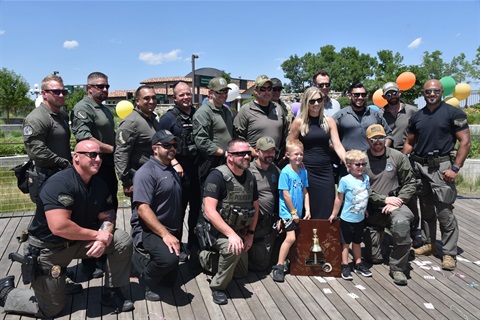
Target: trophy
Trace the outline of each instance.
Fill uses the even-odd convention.
[[[308,257],[305,261],[305,265],[311,267],[321,267],[324,272],[331,272],[333,268],[331,264],[326,262],[324,258],[319,259],[318,255],[323,256],[322,251],[322,247],[321,247],[317,233],[317,229],[314,228],[312,231],[313,231],[313,236],[312,240],[313,242],[310,248],[311,256],[312,257]]]

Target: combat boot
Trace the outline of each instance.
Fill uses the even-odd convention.
[[[8,295],[14,288],[14,276],[12,275],[13,276],[8,276],[4,278],[0,279],[0,306],[4,307]]]
[[[445,255],[443,255],[442,268],[442,269],[446,270],[451,271],[455,270],[456,264],[455,256]]]
[[[423,256],[436,255],[437,253],[437,248],[435,244],[424,244],[424,245],[414,250],[416,256]]]

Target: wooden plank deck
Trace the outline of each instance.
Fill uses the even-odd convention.
[[[103,279],[85,280],[79,274],[76,280],[82,283],[84,289],[81,293],[71,296],[63,314],[56,319],[141,319],[162,320],[185,319],[333,319],[480,319],[480,218],[478,214],[480,206],[480,197],[458,197],[454,209],[460,228],[459,251],[457,269],[453,272],[441,271],[441,260],[437,257],[419,257],[410,262],[410,278],[407,286],[401,287],[392,283],[387,265],[376,265],[372,267],[373,278],[365,278],[354,275],[353,282],[335,278],[305,277],[287,275],[285,283],[275,283],[268,274],[250,272],[246,279],[233,281],[228,288],[229,304],[220,307],[212,302],[208,281],[211,277],[204,274],[192,275],[185,264],[180,265],[180,273],[175,288],[162,291],[162,302],[149,302],[145,300],[137,279],[132,277],[130,287],[131,297],[135,302],[135,310],[129,313],[111,314],[111,310],[100,306],[100,291]],[[7,259],[11,251],[19,251],[20,247],[15,237],[28,226],[32,218],[31,213],[0,216],[0,277],[15,274],[18,287],[24,286],[20,276],[20,265]],[[118,227],[129,231],[130,209],[124,208],[119,212]],[[0,318],[11,320],[31,318],[1,313]],[[76,270],[77,260],[69,268]]]

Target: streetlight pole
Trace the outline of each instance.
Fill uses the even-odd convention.
[[[192,68],[192,89],[193,91],[192,104],[195,105],[195,70],[195,59],[199,57],[198,56],[197,54],[192,54],[191,58]]]

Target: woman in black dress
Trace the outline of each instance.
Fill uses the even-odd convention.
[[[344,161],[345,157],[345,150],[340,140],[335,120],[328,116],[324,115],[324,94],[316,87],[310,87],[305,92],[301,100],[301,104],[299,114],[292,124],[288,139],[298,139],[304,144],[304,155],[303,162],[308,175],[311,216],[312,219],[328,219],[332,212],[335,196],[335,186],[333,170],[330,155],[330,142],[341,160]]]

